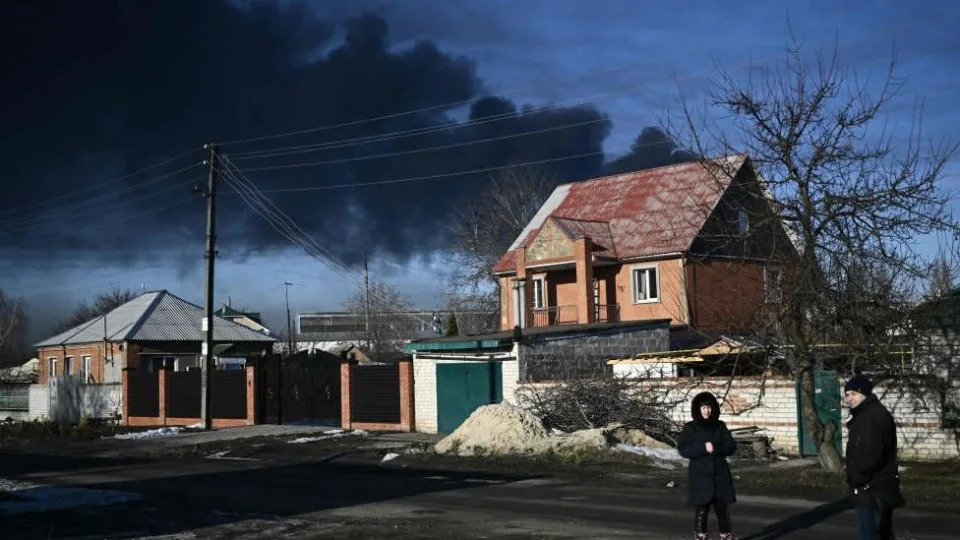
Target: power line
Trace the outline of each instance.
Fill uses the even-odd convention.
[[[55,215],[43,215],[19,221],[10,221],[0,226],[0,235],[5,235],[25,230],[32,229],[34,224],[49,222],[38,226],[48,227],[62,221],[62,214]],[[57,212],[68,212],[73,211],[96,204],[100,204],[122,194],[123,192],[110,193],[88,200],[58,208]],[[149,193],[128,199],[129,202],[144,200],[163,194],[196,182],[197,178],[192,178],[186,181]],[[138,187],[148,184],[158,183],[163,180],[183,173],[201,164],[197,163],[171,173],[153,179]],[[6,225],[11,225],[15,228],[7,228]]]
[[[229,141],[220,144],[224,146],[315,133],[345,127],[352,126],[434,110],[469,104],[481,98],[475,98],[375,117],[342,123]],[[506,118],[514,117],[515,113],[498,114],[480,120],[452,125],[444,125],[400,131],[386,134],[307,145],[284,147],[233,154],[237,156],[267,152],[273,152],[286,149],[316,148],[349,143],[377,142],[391,138],[395,135],[421,134],[439,130],[454,129],[496,121]],[[561,106],[593,101],[603,97],[640,88],[692,79],[701,78],[714,72],[709,69],[687,75],[683,75],[635,85],[582,98],[576,98],[533,110],[537,112]],[[779,57],[779,52],[759,60],[750,59],[733,64],[734,67],[750,66],[760,63],[767,63]],[[530,89],[545,86],[555,86],[563,82],[563,79],[530,86]],[[619,67],[602,70],[598,73],[613,71],[634,64],[627,63]],[[497,95],[510,95],[528,88],[520,89],[501,93]],[[573,80],[590,77],[595,74],[588,73],[577,76]],[[949,45],[939,48],[950,48]],[[862,40],[856,43],[867,42]]]
[[[107,221],[83,228],[70,230],[71,234],[86,232],[118,223],[122,223],[132,218],[158,213],[174,207],[186,204],[195,200],[192,198],[185,199],[166,205],[154,208],[150,210],[136,213],[119,217],[119,218]],[[56,234],[40,240],[20,245],[17,247],[29,247],[49,243],[56,240],[65,238],[63,234]]]
[[[234,140],[219,143],[223,146],[254,142],[319,132],[369,123],[437,110],[447,109],[470,104],[476,101],[478,97],[472,97],[467,99],[390,114],[377,117],[355,120],[342,123],[280,133]],[[497,93],[496,96],[504,96],[514,94],[536,88],[555,85],[565,82],[570,82],[605,73],[616,71],[636,64],[636,62],[628,62],[593,72],[579,75],[570,79],[549,81]]]
[[[567,129],[610,121],[606,116],[597,119],[536,130],[456,143],[388,153],[312,162],[294,165],[290,167],[314,166],[361,161],[436,151],[469,146],[477,144],[512,139]],[[261,159],[280,156],[317,151],[317,149],[288,152],[274,156],[252,156],[240,157],[236,159]],[[266,170],[272,167],[255,167],[242,169],[246,171]]]
[[[198,151],[198,149],[191,150],[138,170],[127,174],[115,179],[95,184],[70,192],[59,195],[55,197],[47,198],[41,203],[36,203],[29,205],[19,205],[15,207],[1,210],[6,213],[31,210],[40,207],[50,205],[50,203],[75,196],[76,194],[97,189],[106,186],[115,184],[134,176],[174,162],[184,158]]]
[[[228,158],[224,157],[224,162],[227,168],[221,170],[227,182],[250,207],[270,223],[273,228],[307,253],[328,265],[330,269],[346,277],[351,277],[348,267],[301,229],[289,216],[284,213],[271,201],[261,194],[254,184],[242,174]],[[409,308],[405,304],[381,291],[374,291],[375,295],[389,306],[392,305],[394,310],[401,311],[396,307]],[[243,179],[238,178],[230,169],[231,166]]]
[[[438,125],[411,129],[321,143],[278,148],[234,154],[236,157],[249,156],[285,150],[316,149],[338,149],[410,137],[444,131],[448,131],[486,124],[516,117],[514,112],[490,116],[477,120],[460,123]],[[664,84],[690,78],[702,77],[706,71],[701,74],[692,75],[680,78],[645,83],[622,88],[585,97],[577,98],[532,109],[524,114],[534,114],[554,110],[558,107],[580,104],[597,101],[601,97],[609,96],[659,84]]]
[[[260,190],[261,193],[290,193],[359,187],[383,185],[437,179],[449,178],[473,174],[477,174],[527,166],[539,165],[606,154],[603,150],[560,157],[512,164],[457,172],[387,180],[318,186],[294,188],[286,188],[267,190]],[[270,167],[270,169],[277,168],[289,168],[287,167]],[[267,168],[258,168],[255,170],[263,170]],[[253,169],[237,169],[245,171]]]

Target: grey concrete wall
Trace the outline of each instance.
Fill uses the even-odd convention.
[[[670,343],[669,326],[665,323],[658,326],[623,327],[579,333],[544,336],[532,336],[520,346],[520,380],[526,382],[539,382],[592,376],[612,373],[612,368],[606,364],[607,360],[631,357],[640,353],[669,350]]]

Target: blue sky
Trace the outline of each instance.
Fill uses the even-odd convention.
[[[917,103],[924,103],[926,135],[934,139],[953,138],[960,121],[960,31],[960,5],[950,2],[753,2],[517,1],[495,0],[446,2],[420,0],[381,2],[361,1],[309,3],[318,18],[338,22],[365,12],[378,13],[389,25],[391,47],[401,49],[421,39],[433,40],[443,51],[472,59],[485,90],[525,104],[566,104],[601,95],[589,102],[610,116],[614,126],[603,147],[610,158],[624,152],[642,127],[656,124],[677,110],[679,88],[694,102],[701,102],[719,65],[742,77],[749,62],[761,67],[778,59],[790,30],[810,48],[839,46],[843,64],[865,75],[881,76],[895,43],[899,56],[899,72],[909,78],[903,92],[888,113],[890,122],[907,127]],[[108,250],[74,256],[64,249],[53,255],[0,260],[0,287],[26,298],[31,307],[33,337],[74,303],[112,286],[169,290],[198,304],[203,297],[202,259],[195,253],[157,243],[156,251],[164,255],[142,263],[119,261]],[[283,280],[300,284],[291,290],[291,308],[296,311],[337,310],[360,278],[359,268],[349,277],[335,273],[295,250],[234,253],[226,242],[218,269],[217,301],[262,311],[278,330],[283,320]],[[372,253],[371,275],[396,287],[421,308],[431,308],[442,303],[443,282],[435,277],[444,264],[443,254],[427,252],[408,258]],[[317,46],[315,55],[324,55],[343,39],[343,27],[335,27],[331,39]],[[947,189],[955,190],[960,169],[956,160],[950,165]],[[193,236],[203,230],[199,205],[197,222],[183,223]],[[166,155],[183,149],[171,140]]]

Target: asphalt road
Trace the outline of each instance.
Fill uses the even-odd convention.
[[[675,539],[692,537],[692,512],[683,506],[683,491],[670,488],[636,488],[614,483],[583,483],[539,477],[535,474],[519,477],[428,472],[402,468],[402,459],[386,464],[349,464],[319,461],[291,463],[193,458],[185,460],[112,459],[38,455],[20,452],[0,452],[0,479],[43,485],[113,491],[131,495],[129,502],[107,506],[86,506],[72,509],[9,514],[18,504],[0,499],[0,507],[9,510],[0,516],[0,536],[7,538],[128,538],[144,537],[187,538],[458,538],[648,538]],[[742,539],[840,539],[857,537],[853,512],[840,503],[822,503],[791,499],[742,496],[732,512],[736,534]],[[899,538],[926,540],[957,539],[960,517],[903,509],[895,518]]]

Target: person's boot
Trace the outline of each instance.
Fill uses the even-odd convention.
[[[719,540],[734,540],[734,537],[732,532],[728,532],[726,533],[720,533],[719,538]]]
[[[708,540],[708,534],[706,533],[695,533],[695,540]]]

